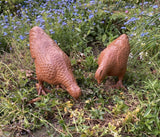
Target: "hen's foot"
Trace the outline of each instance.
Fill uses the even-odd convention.
[[[43,87],[44,86],[40,83],[38,83],[37,82],[36,87],[38,94],[38,96],[41,95],[46,95],[46,92],[51,93],[51,91]],[[29,104],[31,104],[40,100],[41,100],[41,97],[37,97],[38,98],[35,98],[30,101],[29,100]]]
[[[51,91],[45,88],[41,85],[38,83],[36,84],[36,88],[39,96],[40,95],[43,94],[41,95],[46,95],[46,92],[51,93]]]
[[[35,98],[29,101],[28,104],[31,104],[40,100],[41,100],[41,97],[36,97],[38,98]]]
[[[120,89],[124,89],[122,90],[127,91],[127,88],[124,87],[121,81],[119,81],[115,84],[117,85],[113,85],[112,88]]]

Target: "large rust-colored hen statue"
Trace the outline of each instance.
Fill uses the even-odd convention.
[[[125,74],[127,66],[127,62],[130,51],[130,47],[128,37],[126,34],[123,34],[120,36],[107,46],[100,54],[98,60],[98,64],[99,66],[95,74],[95,77],[99,85],[103,79],[107,76],[118,76],[119,80],[113,87],[117,88],[121,88],[125,89],[125,88],[122,83],[123,78]]]
[[[49,90],[44,88],[43,83],[44,82],[55,85],[62,85],[69,93],[72,97],[76,99],[81,95],[81,91],[74,77],[71,69],[71,65],[70,61],[68,57],[59,47],[56,43],[56,42],[51,39],[40,27],[35,26],[30,30],[29,35],[30,49],[31,55],[34,60],[36,71],[37,79],[39,83],[37,84],[36,85],[38,93],[38,95],[43,94],[47,94],[44,92],[50,92]]]

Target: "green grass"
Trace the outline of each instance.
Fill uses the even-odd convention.
[[[53,14],[56,19],[47,18],[47,10],[49,6],[55,7],[50,1],[41,15],[45,21],[45,30],[59,45],[69,56],[72,64],[74,75],[83,93],[81,97],[76,101],[64,90],[55,86],[45,83],[45,87],[53,92],[45,96],[41,96],[41,100],[32,104],[27,103],[32,99],[38,96],[35,85],[37,81],[36,78],[34,62],[31,58],[28,43],[28,34],[26,34],[33,25],[41,25],[35,21],[36,15],[32,15],[27,8],[28,13],[23,13],[22,17],[10,17],[9,24],[14,24],[18,21],[22,24],[12,33],[13,29],[11,26],[6,29],[1,26],[2,31],[0,34],[3,46],[8,48],[9,52],[3,51],[0,57],[0,136],[16,136],[26,134],[30,134],[38,132],[45,128],[45,136],[63,136],[67,137],[76,136],[86,137],[93,136],[105,136],[109,135],[117,137],[124,136],[141,136],[146,137],[152,136],[154,137],[160,135],[160,83],[160,32],[159,34],[160,27],[158,23],[160,16],[158,10],[154,9],[153,17],[146,14],[152,14],[153,9],[152,6],[146,5],[144,10],[145,14],[140,15],[141,6],[137,5],[137,9],[128,8],[128,14],[124,13],[125,2],[119,4],[119,6],[113,2],[111,6],[110,12],[118,10],[121,14],[114,12],[114,14],[109,13],[106,15],[104,6],[105,2],[100,4],[97,1],[98,11],[95,17],[88,20],[89,13],[85,10],[84,2],[79,8],[77,3],[72,3],[78,7],[78,16],[74,18],[87,19],[87,23],[83,20],[80,24],[75,22],[72,15],[74,8],[70,12],[66,11],[64,16],[59,15],[61,19],[67,22],[67,26],[58,23],[57,14]],[[99,86],[94,77],[95,72],[97,68],[97,54],[109,43],[122,33],[127,33],[130,39],[131,53],[129,57],[127,71],[123,83],[127,87],[128,91],[108,89],[108,86],[114,84],[118,78],[114,77],[108,77]],[[126,29],[120,29],[131,17],[140,18],[133,23],[126,24]],[[25,14],[31,19],[30,24],[26,22],[26,19],[21,20]],[[30,9],[38,8],[40,12],[43,8],[36,4]],[[94,10],[95,5],[87,4],[89,10]],[[1,17],[1,19],[10,14],[10,11]],[[4,36],[3,32],[7,32],[8,36]],[[104,20],[108,21],[103,24],[100,22]],[[25,38],[21,40],[20,35],[23,35]],[[50,29],[55,32],[51,35]],[[84,13],[83,17],[80,13]],[[144,35],[143,33],[149,32],[143,36]],[[155,25],[149,25],[153,23]],[[73,29],[75,31],[69,31]]]

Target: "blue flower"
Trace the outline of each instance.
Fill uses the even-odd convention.
[[[129,6],[125,6],[125,9],[129,8]]]
[[[104,12],[109,13],[110,13],[110,11],[104,10]]]
[[[8,17],[9,16],[5,15],[4,18],[7,19]]]
[[[22,40],[26,39],[25,38],[25,37],[21,35],[18,37]]]
[[[74,9],[75,12],[78,12],[78,9]]]
[[[21,25],[21,22],[19,21],[16,22],[17,25]]]
[[[130,34],[130,37],[135,36],[132,34]]]
[[[95,4],[95,0],[91,0],[90,3],[91,4]]]
[[[137,27],[134,27],[133,30],[136,30]]]
[[[7,32],[3,32],[3,34],[5,37],[8,33]]]
[[[59,23],[63,20],[61,19],[59,19],[58,22]]]
[[[95,15],[91,14],[89,15],[89,19],[93,18],[94,16]]]
[[[123,24],[126,25],[131,23],[129,22],[135,22],[135,21],[140,19],[138,18],[132,17],[132,18],[128,20],[128,21]]]
[[[121,29],[126,29],[126,27],[121,27]]]
[[[80,23],[83,21],[81,19],[77,19],[77,22]]]
[[[73,13],[73,15],[78,16],[78,13],[74,12],[76,13]]]
[[[156,8],[158,8],[158,5],[153,5],[154,10]]]
[[[141,33],[141,35],[139,36],[143,37],[149,33],[150,32],[145,32],[147,33]]]
[[[89,8],[88,11],[89,12],[91,13],[92,12]]]
[[[144,13],[144,11],[143,11],[138,15],[143,15]]]
[[[136,6],[133,6],[132,9],[136,8]]]
[[[63,27],[64,25],[68,25],[67,24],[66,22],[62,22]]]
[[[7,26],[6,24],[3,28],[5,29],[9,27]]]
[[[144,2],[144,5],[147,5],[148,3],[149,2]]]

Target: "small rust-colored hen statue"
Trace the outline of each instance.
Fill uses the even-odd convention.
[[[35,64],[36,70],[37,79],[39,83],[37,84],[36,85],[38,93],[38,95],[43,94],[47,94],[44,92],[50,92],[49,90],[44,88],[43,86],[43,82],[46,82],[50,84],[57,85],[62,85],[69,93],[72,97],[76,99],[81,95],[81,91],[74,77],[71,69],[71,65],[70,61],[68,57],[59,47],[56,43],[56,42],[51,39],[40,27],[39,27],[36,26],[31,29],[29,34],[30,48],[31,55],[34,60]]]
[[[98,60],[98,64],[99,66],[95,74],[95,77],[99,85],[103,79],[107,76],[118,76],[119,80],[113,87],[118,88],[127,89],[123,86],[122,81],[126,71],[127,66],[127,62],[130,51],[130,47],[128,37],[126,34],[123,34],[120,36],[107,46],[100,54]]]

